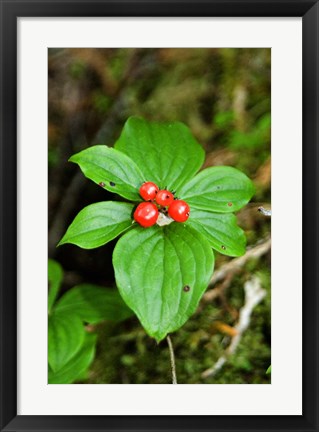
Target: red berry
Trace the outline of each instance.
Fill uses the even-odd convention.
[[[162,206],[169,206],[174,200],[174,195],[170,192],[166,190],[160,190],[157,194],[155,199],[157,203],[158,204]]]
[[[159,214],[157,206],[155,204],[148,202],[141,202],[137,207],[134,213],[134,217],[135,221],[139,223],[142,227],[149,227],[153,226],[156,222]]]
[[[157,185],[155,183],[151,182],[146,182],[144,183],[143,183],[139,190],[139,192],[141,196],[145,201],[154,200],[159,189]]]
[[[188,219],[190,212],[190,208],[188,204],[184,201],[180,200],[175,200],[170,206],[168,209],[168,213],[171,218],[178,222],[184,222]]]

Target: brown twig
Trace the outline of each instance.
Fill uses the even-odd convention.
[[[248,250],[245,255],[234,259],[221,266],[213,275],[210,282],[209,287],[213,287],[216,283],[225,279],[232,278],[235,273],[239,270],[252,258],[258,258],[266,254],[270,250],[271,246],[271,240],[272,239],[268,238],[261,243]],[[223,290],[223,286],[210,289],[205,293],[202,299],[203,302],[210,302],[220,295],[221,290]]]
[[[239,318],[238,322],[234,328],[236,332],[232,339],[230,344],[223,354],[212,367],[206,370],[202,374],[202,378],[207,378],[210,376],[214,376],[223,366],[226,362],[230,355],[234,354],[239,344],[243,334],[249,326],[250,322],[250,318],[254,308],[260,303],[265,296],[266,292],[261,286],[260,279],[254,276],[252,279],[246,282],[244,286],[245,292],[245,304],[241,309],[239,314]]]

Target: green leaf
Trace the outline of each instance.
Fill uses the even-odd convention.
[[[65,314],[77,314],[83,321],[91,324],[95,324],[104,320],[110,320],[115,322],[119,322],[133,315],[133,312],[126,306],[117,290],[109,289],[98,286],[85,284],[74,287],[70,290],[60,299],[55,308],[56,312],[62,312]]]
[[[213,271],[214,257],[212,250],[203,236],[186,225],[178,223],[173,223],[163,228],[156,226],[146,229],[137,227],[124,235],[117,244],[113,253],[113,261],[117,285],[124,300],[136,314],[144,327],[147,333],[158,341],[162,340],[167,334],[180,328],[194,312],[202,295],[206,289]]]
[[[204,151],[194,138],[189,130],[184,124],[177,122],[164,123],[150,122],[139,118],[131,117],[126,122],[120,138],[115,144],[115,148],[128,155],[136,162],[141,169],[145,180],[155,182],[161,188],[176,189],[183,184],[199,170],[203,163],[205,155]]]
[[[84,327],[80,318],[79,317],[66,314],[59,314],[55,312],[49,316],[48,331],[48,357],[49,363],[53,371],[55,372],[62,368],[79,350],[83,344],[85,333]]]
[[[97,145],[86,149],[77,154],[73,155],[69,160],[79,165],[85,176],[106,189],[132,201],[141,200],[138,191],[144,180],[143,175],[132,159],[123,153],[113,148],[110,148],[104,145]]]
[[[271,374],[271,365],[270,365],[267,370],[266,373],[267,374]]]
[[[228,213],[236,211],[249,202],[255,191],[252,181],[244,174],[240,171],[232,167],[225,167],[219,166],[208,168],[202,171],[180,189],[177,193],[178,197],[186,201],[190,207],[213,212]]]
[[[86,207],[80,211],[71,224],[64,236],[61,240],[58,245],[67,243],[71,243],[85,249],[92,249],[103,245],[116,237],[132,225],[132,215],[134,204],[108,201],[93,204]]]
[[[194,208],[190,211],[190,216],[186,224],[191,226],[198,231],[201,232],[213,248],[224,255],[233,256],[240,256],[245,253],[246,239],[244,232],[237,224],[237,218],[232,214],[225,214],[208,212],[203,210],[198,210]]]
[[[48,384],[68,384],[72,383],[77,380],[81,379],[86,373],[95,356],[96,335],[92,334],[86,334],[83,345],[77,354],[66,364],[59,370],[55,372],[49,367],[48,378]]]
[[[49,288],[48,299],[48,311],[50,312],[54,303],[60,288],[62,282],[63,276],[63,270],[60,264],[57,262],[49,258],[48,263],[48,278],[50,289]]]

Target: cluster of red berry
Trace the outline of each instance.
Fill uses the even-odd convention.
[[[159,190],[159,188],[154,182],[144,182],[139,190],[140,196],[147,202],[143,202],[138,205],[134,213],[134,220],[144,227],[152,227],[156,222],[159,215],[159,210],[162,210],[165,214],[167,212],[172,219],[178,222],[185,222],[188,218],[190,213],[190,209],[188,205],[185,201],[175,198],[173,193],[167,190]]]

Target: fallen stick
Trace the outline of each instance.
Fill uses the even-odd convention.
[[[223,366],[226,362],[229,356],[233,354],[236,350],[241,339],[243,334],[249,326],[250,322],[251,315],[254,309],[262,300],[266,296],[266,292],[261,286],[260,278],[254,277],[252,279],[247,281],[244,285],[245,295],[245,304],[241,309],[239,315],[239,319],[237,324],[234,328],[237,333],[233,337],[230,344],[223,354],[212,367],[206,370],[201,374],[202,378],[207,378],[216,374]]]
[[[249,259],[254,258],[258,258],[266,254],[270,250],[271,244],[271,239],[269,238],[259,244],[248,250],[247,250],[246,254],[240,257],[236,258],[221,266],[213,275],[210,282],[210,286],[214,285],[217,282],[223,279],[228,274],[226,273],[232,272],[238,269],[243,267]]]
[[[246,264],[249,259],[254,258],[258,258],[266,254],[270,250],[271,246],[271,239],[267,238],[266,240],[252,248],[248,250],[244,256],[234,259],[221,266],[213,275],[210,282],[209,287],[213,287],[216,283],[222,280],[226,279],[226,283],[219,287],[208,289],[202,298],[201,302],[208,303],[212,301],[217,297],[218,297],[223,289],[228,286],[227,281],[232,279],[233,275]]]

